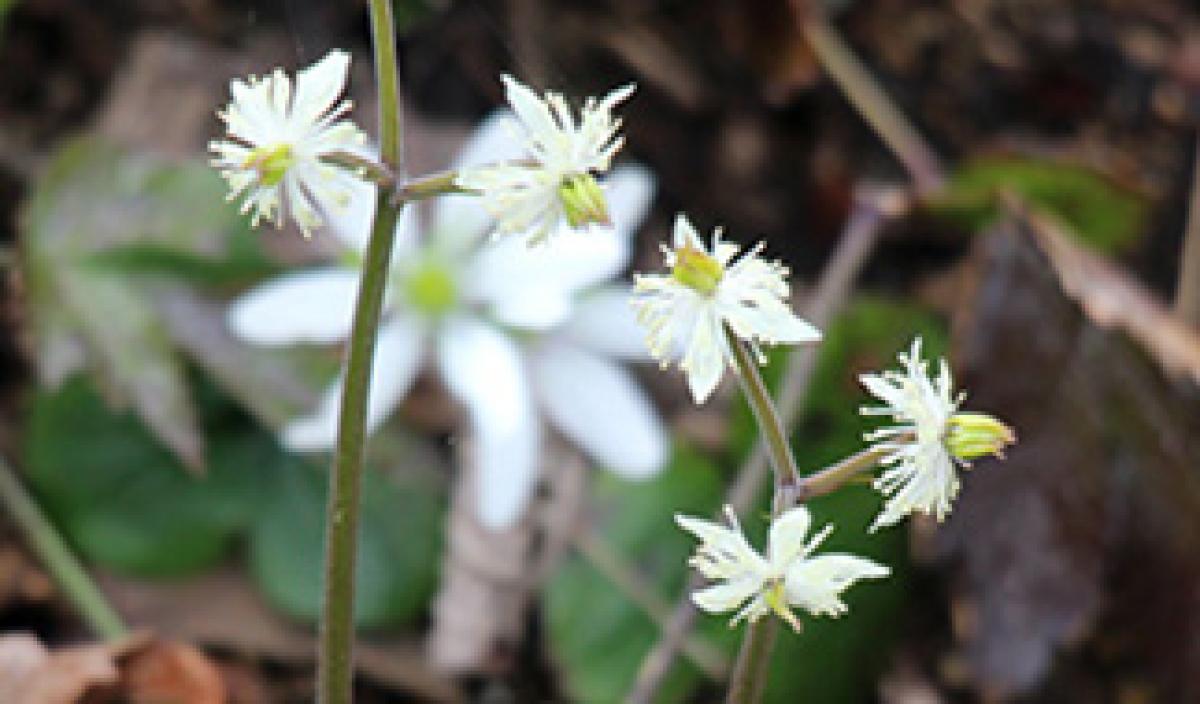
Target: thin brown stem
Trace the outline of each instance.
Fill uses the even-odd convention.
[[[573,537],[574,547],[588,562],[602,574],[627,598],[638,607],[660,628],[664,627],[671,607],[657,592],[650,588],[644,579],[600,536],[591,527],[577,530]],[[729,672],[729,662],[721,651],[706,641],[696,638],[688,638],[682,646],[682,653],[705,674],[714,679],[724,678]]]
[[[943,182],[943,170],[938,156],[903,113],[896,106],[821,11],[808,0],[793,0],[794,11],[803,33],[818,62],[842,92],[844,96],[906,169],[918,192],[922,194],[937,190]]]
[[[1175,302],[1175,311],[1181,319],[1192,326],[1200,328],[1200,136],[1198,134],[1194,151],[1192,191],[1184,237]]]

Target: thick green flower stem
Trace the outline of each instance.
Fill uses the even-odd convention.
[[[776,517],[794,503],[802,486],[787,435],[749,348],[726,326],[725,335],[737,368],[738,377],[750,405],[760,431],[764,435],[775,477],[771,516]],[[761,699],[771,655],[777,635],[778,623],[774,617],[767,617],[750,624],[744,637],[727,695],[727,704],[755,704]]]
[[[44,514],[35,500],[25,489],[9,464],[0,458],[0,499],[8,516],[24,535],[29,545],[49,572],[51,577],[96,635],[106,639],[118,638],[126,633],[126,627],[65,541]]]
[[[789,493],[796,491],[801,481],[785,429],[750,351],[744,343],[726,326],[724,330],[727,342],[732,352],[737,370],[737,375],[751,408],[759,429],[766,439],[768,454],[774,473],[776,494]],[[789,501],[782,505],[791,505]]]
[[[324,594],[318,657],[317,700],[322,704],[349,704],[352,700],[354,620],[354,579],[359,519],[361,478],[366,427],[365,421],[374,348],[387,281],[397,218],[402,204],[394,204],[390,189],[378,190],[375,219],[365,257],[350,339],[326,516],[326,545]],[[398,173],[401,155],[395,29],[390,0],[370,0],[370,14],[378,89],[381,161],[393,173]]]

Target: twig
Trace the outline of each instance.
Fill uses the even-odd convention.
[[[918,193],[924,194],[939,189],[943,180],[943,170],[936,152],[931,148],[912,124],[890,99],[835,29],[812,0],[793,0],[793,13],[818,62],[836,84],[854,108],[899,160],[909,174]]]
[[[102,638],[113,639],[125,635],[127,630],[122,620],[101,592],[65,541],[45,515],[33,497],[25,490],[13,469],[6,461],[0,458],[0,499],[12,520],[23,533],[31,548],[39,557],[55,582],[93,631]]]
[[[902,191],[862,188],[837,249],[822,274],[815,293],[806,308],[806,318],[819,328],[825,328],[849,296],[855,279],[872,252],[884,223],[906,212],[910,201]],[[675,658],[695,622],[697,612],[686,593],[675,605],[659,640],[642,661],[636,681],[626,701],[630,704],[646,704],[651,701],[669,673]],[[790,427],[796,421],[816,363],[816,350],[810,347],[799,347],[791,352],[776,405],[785,425]],[[740,514],[749,507],[766,479],[768,469],[765,443],[760,441],[740,469],[736,478],[726,495],[726,501]],[[700,578],[693,576],[685,592],[689,593],[701,585]]]
[[[1175,301],[1175,311],[1184,322],[1194,327],[1200,328],[1200,134],[1197,134],[1193,165],[1193,181],[1188,216],[1186,224]]]
[[[665,627],[671,606],[646,584],[644,579],[626,563],[591,526],[582,526],[572,536],[574,546],[581,556],[600,572],[627,598],[641,609],[660,629]],[[722,679],[729,673],[729,662],[721,651],[706,641],[698,638],[687,638],[682,646],[682,653],[712,679]]]

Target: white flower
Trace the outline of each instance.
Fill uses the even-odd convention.
[[[218,115],[225,122],[230,140],[210,142],[209,149],[217,155],[210,162],[220,170],[230,187],[229,199],[244,198],[241,212],[251,211],[254,226],[262,219],[273,220],[278,228],[289,215],[307,237],[324,222],[321,213],[347,204],[355,178],[338,167],[322,162],[321,158],[336,152],[357,150],[366,141],[363,134],[351,121],[338,119],[351,109],[351,101],[335,102],[343,92],[350,59],[346,52],[334,49],[319,62],[297,73],[293,97],[291,79],[279,68],[269,76],[230,81],[232,100]]]
[[[772,611],[798,631],[801,625],[790,607],[799,607],[814,616],[840,616],[848,610],[840,594],[860,579],[881,578],[890,575],[889,568],[864,558],[843,554],[811,555],[833,530],[833,525],[826,526],[806,543],[805,539],[811,524],[810,514],[804,506],[793,507],[771,523],[765,557],[756,552],[746,539],[731,508],[725,506],[729,528],[711,521],[676,514],[676,522],[702,542],[689,562],[702,576],[717,583],[692,594],[693,603],[708,613],[736,612],[731,621],[732,627],[745,618],[752,622]]]
[[[875,446],[886,453],[880,463],[889,466],[874,482],[875,487],[889,497],[883,509],[872,525],[871,531],[897,523],[910,513],[917,511],[935,515],[940,522],[950,511],[952,502],[959,492],[960,482],[955,463],[967,468],[970,460],[989,454],[1001,455],[1004,447],[1016,440],[1013,431],[995,418],[982,414],[956,412],[963,396],[953,397],[951,373],[945,359],[940,359],[938,377],[931,378],[921,354],[921,338],[915,338],[909,352],[897,355],[903,370],[860,375],[861,382],[871,394],[884,402],[885,406],[861,408],[863,415],[890,415],[897,424],[866,433],[865,440],[878,441]]]
[[[596,233],[559,238],[536,250],[513,238],[489,242],[485,236],[492,223],[473,197],[449,196],[435,200],[429,225],[419,229],[412,208],[406,208],[397,232],[396,252],[376,350],[368,413],[368,428],[376,429],[405,396],[422,367],[430,362],[454,397],[464,406],[480,464],[479,516],[488,527],[504,527],[519,518],[536,485],[543,421],[548,421],[603,466],[628,478],[645,478],[659,471],[665,459],[668,437],[649,399],[617,360],[646,358],[636,339],[637,324],[627,304],[628,289],[608,282],[622,272],[631,254],[631,237],[650,204],[654,179],[642,168],[628,167],[615,171],[609,186],[614,226]],[[235,302],[228,316],[232,328],[242,338],[261,345],[335,342],[348,337],[359,271],[354,262],[290,274],[254,289]],[[285,444],[296,450],[325,450],[335,443],[341,382],[328,389],[316,413],[291,422],[282,433]],[[373,192],[365,184],[344,216],[331,219],[332,229],[353,252],[365,250],[374,202]],[[459,161],[469,165],[505,155],[504,146],[511,144],[499,118],[490,119],[478,130]]]
[[[603,193],[594,177],[608,170],[612,158],[625,142],[618,132],[621,122],[612,116],[612,108],[629,97],[635,87],[627,85],[615,90],[599,101],[589,98],[582,107],[577,121],[562,94],[547,92],[542,99],[529,88],[505,74],[502,78],[509,104],[520,124],[520,131],[513,130],[511,138],[521,146],[521,153],[507,163],[497,163],[461,171],[457,180],[459,186],[479,193],[484,206],[497,222],[497,233],[525,236],[530,245],[542,242],[564,224],[576,228],[593,223],[608,223],[608,212]]]
[[[711,251],[704,246],[691,223],[681,213],[674,222],[673,249],[663,248],[670,275],[635,274],[635,305],[639,321],[649,329],[647,340],[652,355],[666,365],[683,349],[679,366],[684,371],[695,402],[702,403],[718,385],[726,364],[734,364],[725,333],[725,326],[751,345],[760,359],[759,344],[819,342],[822,334],[813,326],[796,316],[786,303],[790,292],[786,279],[787,270],[783,265],[761,259],[762,242],[736,260],[738,245],[721,241],[721,230],[714,231]]]

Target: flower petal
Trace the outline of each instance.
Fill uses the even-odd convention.
[[[778,568],[784,568],[804,552],[806,535],[811,527],[811,515],[805,506],[797,506],[790,509],[772,523],[769,530],[767,549],[768,561]]]
[[[697,315],[681,366],[685,371],[689,388],[696,403],[703,403],[717,387],[721,380],[725,366],[725,343],[721,320],[705,309]]]
[[[358,276],[354,270],[343,268],[319,268],[291,273],[262,284],[236,299],[227,313],[227,322],[234,333],[242,339],[257,345],[276,346],[300,343],[333,343],[348,337],[358,286]]]
[[[468,410],[475,443],[475,454],[479,472],[479,503],[480,519],[485,526],[497,529],[509,526],[520,517],[533,493],[538,478],[540,443],[540,427],[519,352],[515,344],[499,331],[481,322],[463,317],[447,319],[438,347],[439,366],[445,383],[451,392]]]
[[[533,359],[536,393],[548,416],[561,431],[603,465],[626,478],[643,479],[657,473],[663,466],[667,453],[667,436],[660,419],[647,397],[629,375],[617,366],[574,346],[560,342],[547,342],[538,350]]]
[[[380,328],[375,350],[366,420],[368,433],[379,427],[408,391],[420,368],[424,335],[420,324],[412,318],[397,318],[387,322]],[[291,421],[283,430],[282,441],[290,449],[298,451],[319,451],[333,448],[336,442],[344,375],[326,390],[314,414]]]
[[[317,122],[332,106],[344,89],[350,61],[350,55],[344,51],[335,49],[326,54],[320,61],[302,70],[297,73],[295,94],[290,115],[293,124],[310,125]]]
[[[490,231],[494,221],[475,195],[448,195],[433,200],[430,230],[440,246],[455,251],[465,251]],[[454,169],[460,171],[466,168],[519,160],[522,156],[520,128],[512,112],[502,110],[491,113],[475,130],[463,146],[454,164]]]
[[[655,194],[656,181],[652,171],[639,165],[624,165],[614,169],[604,184],[609,214],[612,221],[612,228],[621,241],[631,242],[649,211]],[[621,263],[623,268],[628,262],[628,253],[625,260]]]
[[[691,593],[692,602],[699,608],[710,613],[721,613],[731,611],[738,608],[748,599],[755,595],[762,587],[762,582],[754,576],[748,574],[734,579],[722,582]]]
[[[828,554],[795,562],[785,576],[785,590],[789,603],[804,609],[813,615],[839,616],[848,609],[840,598],[841,593],[858,580],[883,578],[890,574],[890,568],[867,559],[845,554]]]
[[[610,286],[587,293],[576,302],[574,312],[561,329],[561,334],[586,348],[607,356],[636,361],[647,361],[651,359],[645,340],[647,331],[638,323],[632,304],[632,293],[628,288],[620,286]]]

